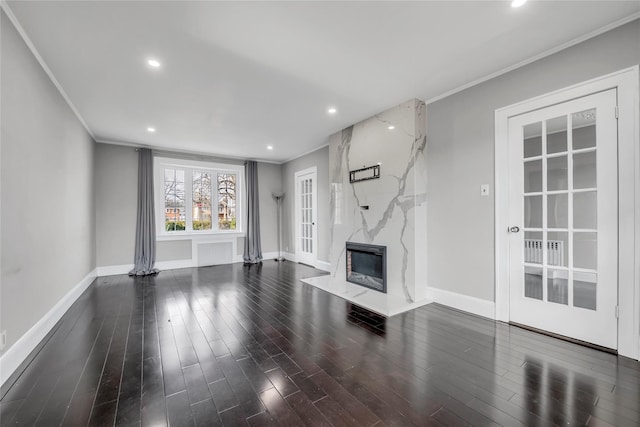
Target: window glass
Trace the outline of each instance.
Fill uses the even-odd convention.
[[[211,174],[206,172],[192,172],[192,222],[194,230],[212,230],[212,197]]]
[[[220,230],[236,230],[236,174],[224,173],[218,173],[217,177],[218,187],[218,226]]]
[[[164,169],[164,193],[165,215],[165,231],[180,231],[185,230],[185,180],[184,171],[175,169]]]

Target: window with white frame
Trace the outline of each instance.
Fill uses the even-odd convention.
[[[156,157],[154,165],[157,233],[165,236],[191,234],[204,234],[242,232],[241,222],[242,198],[241,192],[244,175],[244,166],[238,165],[224,164]]]

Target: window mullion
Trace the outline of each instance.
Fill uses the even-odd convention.
[[[219,170],[212,170],[212,193],[211,198],[212,202],[212,229],[219,232],[219,213],[220,197],[218,189],[218,178]]]
[[[186,231],[193,231],[193,205],[192,207],[193,199],[193,171],[190,169],[184,169],[185,173],[185,201]]]

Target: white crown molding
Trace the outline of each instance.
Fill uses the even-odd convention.
[[[282,162],[281,164],[287,163],[298,159],[313,153],[322,149],[328,146],[329,144],[330,143],[326,143],[322,145],[309,151],[303,153],[294,157],[288,159]]]
[[[213,159],[219,161],[229,160],[238,162],[251,161],[255,161],[259,163],[264,163],[280,165],[284,163],[282,162],[275,161],[253,158],[238,157],[232,156],[227,156],[220,154],[215,154],[191,150],[186,150],[163,147],[154,146],[146,144],[138,143],[94,138],[95,142],[100,144],[113,145],[134,148],[134,149],[147,148],[156,151],[156,153],[166,156],[177,155],[183,155],[192,156],[200,158],[206,158],[206,160]]]
[[[640,18],[640,11],[633,14],[569,41],[510,66],[495,72],[479,78],[436,96],[426,100],[425,104],[430,104],[490,80],[549,56],[605,33],[616,28]]]
[[[95,142],[96,138],[84,119],[58,81],[28,36],[11,9],[5,0],[0,0],[0,8],[2,8],[38,62],[74,114],[91,137]]]
[[[0,386],[6,382],[54,327],[73,304],[94,281],[97,276],[97,269],[95,269],[86,276],[64,296],[33,326],[8,349],[4,352],[0,358]]]

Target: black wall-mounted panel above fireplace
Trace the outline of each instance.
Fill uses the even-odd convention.
[[[386,266],[386,246],[374,245],[350,242],[346,242],[346,281],[353,283],[381,292],[387,293]]]

